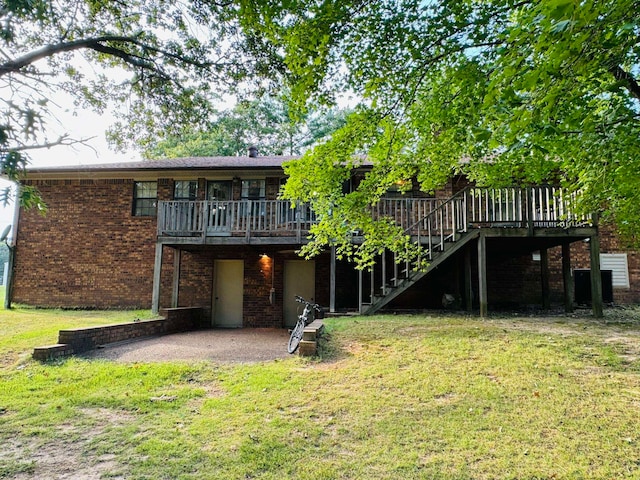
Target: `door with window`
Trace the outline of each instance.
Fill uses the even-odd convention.
[[[284,326],[289,327],[296,326],[298,311],[302,304],[295,302],[295,295],[301,296],[310,302],[315,302],[315,262],[307,260],[287,260],[284,264]]]
[[[243,325],[243,290],[244,264],[243,260],[215,260],[214,267],[214,277],[213,320],[213,326],[219,328],[241,328]]]
[[[241,198],[243,201],[243,212],[245,216],[254,217],[265,216],[265,208],[266,188],[265,179],[244,179],[241,183]]]
[[[232,186],[231,181],[209,181],[207,184],[207,198],[209,207],[207,218],[207,233],[212,235],[221,234],[228,234],[232,230],[234,214],[233,214],[231,201],[232,197]]]

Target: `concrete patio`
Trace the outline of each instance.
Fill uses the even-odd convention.
[[[253,363],[288,357],[287,346],[289,334],[287,329],[235,329],[221,330],[200,330],[110,344],[83,354],[83,358],[104,359],[122,362],[209,361],[224,363]]]

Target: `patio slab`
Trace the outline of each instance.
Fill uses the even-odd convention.
[[[267,361],[290,356],[287,352],[287,345],[289,334],[287,329],[241,329],[217,330],[200,330],[111,344],[83,354],[83,358],[104,359],[128,363],[139,362],[191,361],[210,361],[222,363],[251,363]]]

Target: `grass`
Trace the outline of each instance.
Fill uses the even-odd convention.
[[[8,311],[2,310],[3,303],[0,303],[0,366],[7,366],[24,360],[29,357],[34,347],[57,343],[59,329],[92,326],[131,321],[137,318],[143,319],[152,318],[150,310],[128,311],[90,311],[37,309],[17,306]],[[0,296],[0,301],[4,298]]]
[[[113,318],[108,313],[17,310],[3,316],[0,352],[3,359],[0,377],[0,478],[11,478],[24,472],[45,478],[49,472],[32,457],[39,452],[80,470],[84,465],[109,477],[136,479],[406,479],[481,479],[640,478],[640,436],[637,425],[640,403],[640,311],[616,311],[606,324],[586,318],[493,318],[485,321],[453,316],[384,316],[327,320],[330,337],[321,359],[307,360],[296,357],[250,365],[221,365],[209,363],[120,364],[74,358],[46,365],[24,359],[24,351],[43,342],[43,329]],[[30,328],[29,314],[38,319]],[[4,341],[5,335],[14,335],[15,341]]]

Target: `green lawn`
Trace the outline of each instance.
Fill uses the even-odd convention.
[[[138,318],[143,319],[152,318],[150,310],[130,311],[89,311],[67,310],[52,310],[16,307],[8,311],[2,309],[4,304],[0,302],[0,366],[7,366],[30,357],[33,347],[53,344],[57,343],[59,329],[90,326],[130,321]]]
[[[608,312],[607,323],[592,321],[588,316],[541,318],[496,317],[486,321],[453,316],[391,316],[340,318],[327,321],[330,334],[322,359],[291,358],[257,364],[232,366],[209,363],[123,364],[75,359],[41,365],[26,358],[31,346],[55,342],[56,327],[115,320],[109,312],[63,312],[21,309],[2,314],[0,354],[0,478],[56,478],[63,466],[81,478],[81,472],[100,472],[106,478],[149,479],[579,479],[640,478],[640,310]]]

